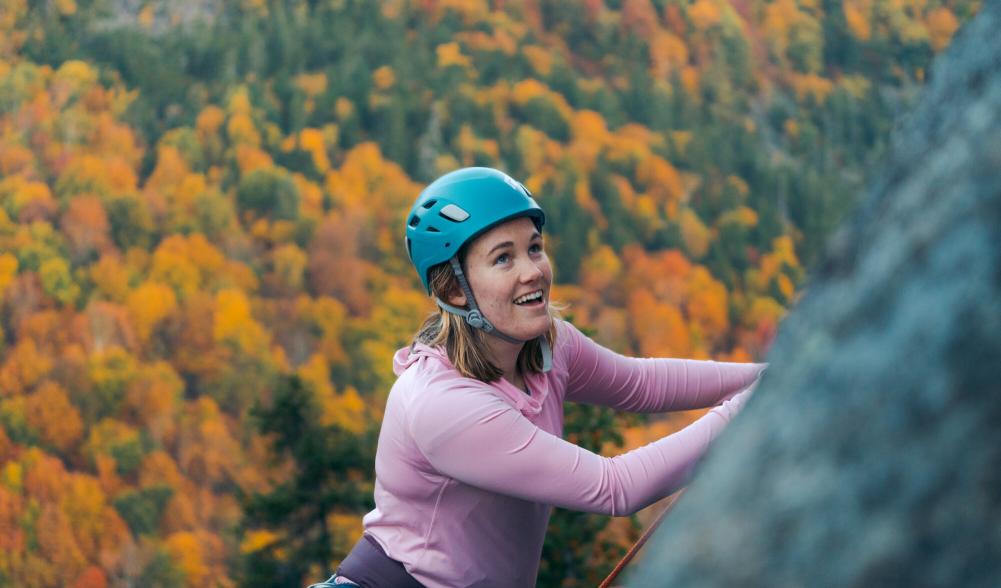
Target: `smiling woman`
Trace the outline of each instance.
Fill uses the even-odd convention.
[[[549,298],[553,275],[542,238],[545,214],[522,184],[495,169],[465,168],[439,178],[420,194],[406,219],[407,251],[428,293],[434,296],[440,310],[428,318],[409,346],[398,351],[393,359],[397,380],[389,394],[376,456],[375,509],[364,517],[365,534],[329,581],[313,586],[354,585],[370,588],[406,586],[453,586],[511,587],[534,586],[551,506],[612,515],[629,515],[680,488],[710,443],[744,404],[764,365],[687,360],[626,358],[603,348],[560,319]],[[684,430],[616,458],[604,458],[561,439],[565,401],[597,404],[634,412],[659,412],[716,407]]]

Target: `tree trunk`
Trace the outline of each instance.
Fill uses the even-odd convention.
[[[835,235],[825,261],[817,267],[800,302],[783,323],[769,358],[771,366],[746,409],[716,444],[687,491],[626,580],[628,586],[1001,586],[1001,2],[985,2],[978,17],[959,33],[949,50],[937,60],[916,110],[901,122],[879,176],[852,218]]]

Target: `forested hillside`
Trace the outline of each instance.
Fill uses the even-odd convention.
[[[548,212],[547,242],[568,314],[604,344],[625,354],[747,360],[762,358],[779,320],[880,154],[894,120],[920,89],[928,63],[980,4],[969,0],[492,0],[206,0],[178,3],[149,0],[0,0],[0,585],[26,587],[301,585],[322,578],[356,540],[371,499],[375,434],[392,377],[390,359],[431,308],[402,249],[402,222],[422,184],[461,165],[493,165],[524,181]],[[592,586],[609,570],[637,529],[606,529],[607,519],[558,512],[544,554],[539,586]],[[624,419],[592,408],[568,411],[569,437],[595,449],[620,443]]]

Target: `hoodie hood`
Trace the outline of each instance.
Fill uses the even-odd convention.
[[[495,382],[487,383],[482,384],[492,389],[518,410],[527,416],[533,416],[539,414],[542,409],[543,402],[549,393],[549,382],[545,374],[527,374],[525,380],[532,391],[532,395],[526,394],[503,378]],[[426,358],[432,359],[444,365],[450,370],[454,371],[454,367],[451,363],[444,349],[417,343],[400,349],[394,354],[393,363],[394,374],[399,377],[411,366]],[[461,377],[458,372],[454,372],[455,377]]]
[[[429,357],[439,360],[448,366],[452,367],[447,355],[443,349],[428,346],[417,342],[413,347],[409,346],[401,348],[394,354],[393,361],[393,370],[395,375],[400,376],[407,368],[416,363],[422,358]]]

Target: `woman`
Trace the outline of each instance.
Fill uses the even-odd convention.
[[[421,193],[408,215],[406,245],[411,260],[440,309],[423,324],[412,345],[395,353],[394,370],[398,377],[388,399],[376,457],[375,509],[364,517],[365,534],[329,581],[315,586],[358,585],[368,588],[391,586],[534,586],[551,506],[619,516],[631,514],[678,489],[711,442],[741,407],[764,365],[668,359],[629,359],[599,346],[568,323],[558,320],[549,302],[553,276],[541,233],[545,215],[524,186],[501,172],[486,168],[465,168],[440,177]],[[564,401],[594,403],[632,412],[658,412],[716,407],[684,430],[615,458],[601,457],[561,439]]]

